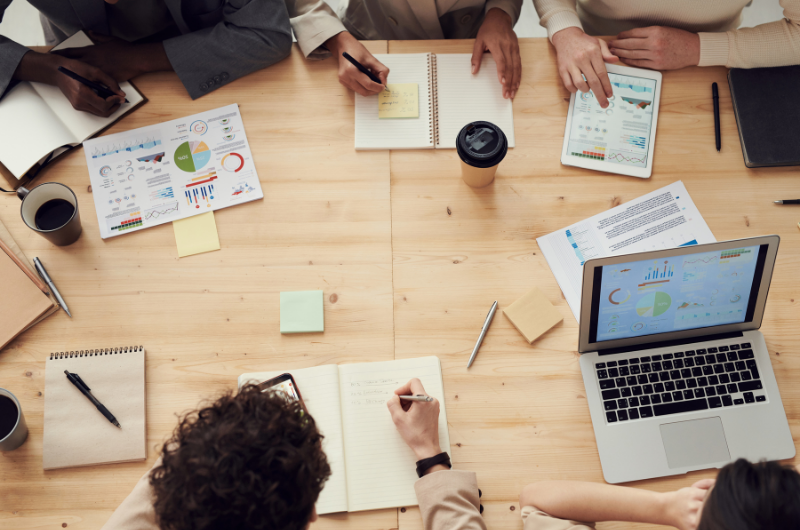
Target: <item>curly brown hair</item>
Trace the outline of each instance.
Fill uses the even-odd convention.
[[[262,393],[256,385],[246,385],[237,394],[227,393],[209,406],[188,413],[180,421],[171,439],[163,444],[162,461],[153,471],[150,480],[155,496],[154,509],[161,530],[213,530],[234,528],[244,530],[303,530],[309,523],[314,505],[331,471],[321,445],[322,437],[312,417],[304,411],[302,405],[273,393]]]

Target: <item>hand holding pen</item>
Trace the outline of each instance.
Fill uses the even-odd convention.
[[[375,58],[363,45],[347,32],[342,32],[325,42],[327,46],[339,63],[338,76],[341,84],[363,96],[368,96],[377,94],[384,90],[388,79],[389,69]]]

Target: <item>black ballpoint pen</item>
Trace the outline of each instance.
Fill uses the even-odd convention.
[[[59,66],[58,71],[79,82],[85,85],[97,93],[99,97],[106,99],[116,94],[108,88],[85,78],[66,68]],[[126,98],[124,103],[130,103]]]
[[[374,74],[346,52],[344,52],[341,54],[361,72],[366,75],[374,82],[383,85],[382,81]]]
[[[718,152],[721,150],[721,138],[720,125],[719,102],[718,86],[715,81],[712,85],[712,94],[714,114],[716,148]]]
[[[65,369],[64,372],[71,383],[77,387],[83,395],[87,397],[104,416],[114,425],[119,428],[121,428],[119,423],[110,411],[91,394],[90,389],[78,374],[69,372]]]
[[[779,204],[800,204],[800,199],[796,199],[798,200],[778,200],[774,201],[774,203]]]

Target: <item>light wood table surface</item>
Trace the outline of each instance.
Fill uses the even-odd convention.
[[[216,212],[222,251],[178,259],[170,224],[101,241],[83,151],[78,149],[46,170],[38,182],[57,180],[77,191],[85,234],[71,247],[57,248],[22,225],[16,198],[0,200],[0,218],[29,257],[40,256],[76,317],[59,313],[19,337],[0,353],[0,384],[19,397],[31,432],[21,449],[0,455],[0,528],[99,528],[157,458],[157,449],[176,425],[176,415],[194,408],[199,401],[235,388],[237,376],[244,372],[433,355],[442,359],[454,467],[477,471],[489,528],[521,529],[517,499],[523,484],[541,479],[603,480],[578,365],[576,323],[534,239],[681,179],[718,240],[776,233],[783,237],[763,328],[794,438],[800,437],[800,385],[800,361],[793,351],[798,342],[800,208],[773,206],[772,200],[793,197],[798,191],[796,168],[748,170],[743,164],[724,68],[693,68],[665,73],[653,178],[644,180],[561,166],[559,160],[569,96],[557,77],[554,53],[545,39],[522,39],[523,81],[514,103],[516,142],[491,186],[475,191],[461,182],[455,150],[355,152],[352,95],[337,83],[335,61],[306,61],[296,48],[289,59],[192,102],[174,74],[150,74],[134,81],[150,102],[109,129],[110,133],[153,124],[238,102],[264,190],[264,200]],[[147,352],[148,462],[48,471],[41,469],[44,360],[51,351],[143,344]],[[498,314],[470,372],[465,365],[491,302],[497,299],[501,310],[533,286],[539,286],[564,315],[564,321],[530,347],[502,314]],[[279,291],[323,289],[326,333],[283,337],[279,332]],[[322,516],[314,528],[395,529],[422,528],[417,508]],[[471,41],[368,42],[372,53],[471,53]],[[723,151],[715,152],[710,83],[719,82]],[[713,471],[631,485],[661,491],[683,487]],[[624,524],[601,524],[600,528],[634,528]]]

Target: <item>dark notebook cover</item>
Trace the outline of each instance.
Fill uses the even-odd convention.
[[[785,67],[746,69],[731,69],[727,75],[745,163],[750,168],[759,167],[800,165],[800,98],[797,93],[800,88],[800,66],[789,66]]]

